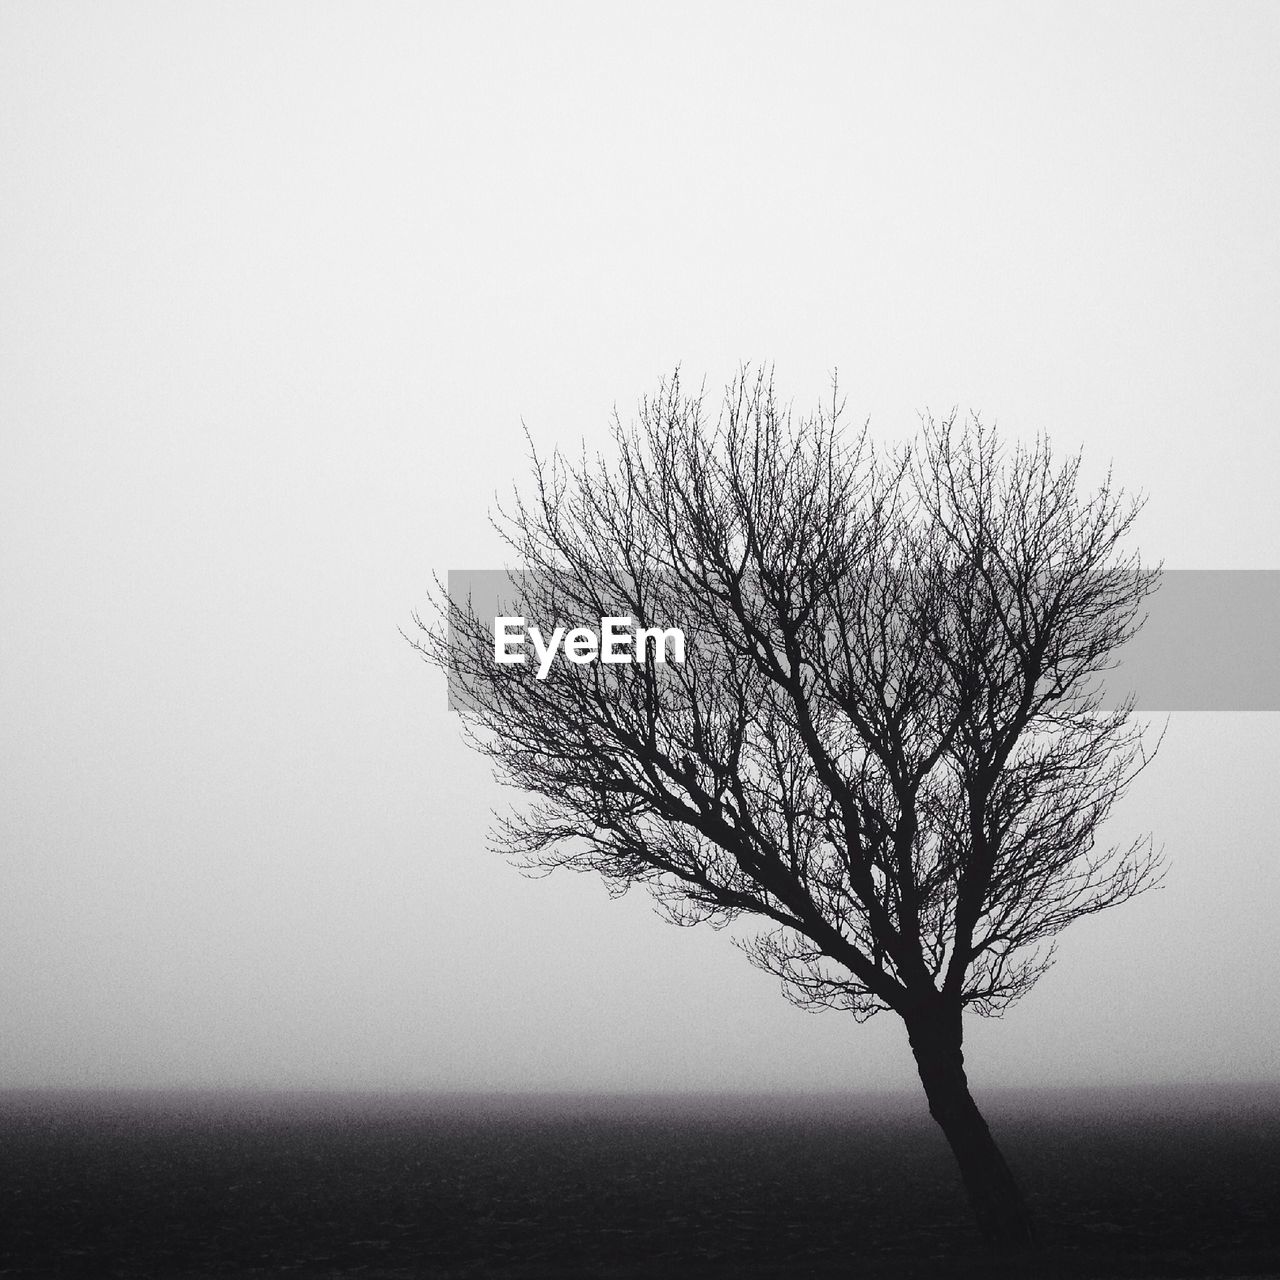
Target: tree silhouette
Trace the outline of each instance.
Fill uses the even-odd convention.
[[[1072,921],[1128,899],[1153,883],[1159,862],[1149,840],[1099,849],[1094,837],[1113,804],[1149,758],[1129,704],[1105,710],[1097,676],[1136,628],[1158,575],[1120,545],[1142,505],[1107,481],[1091,496],[1078,493],[1080,457],[1057,462],[1046,440],[1008,447],[978,421],[926,420],[915,442],[889,449],[840,429],[840,399],[804,418],[779,406],[768,378],[740,375],[713,422],[675,375],[627,426],[615,414],[612,457],[532,457],[532,489],[495,519],[518,563],[516,612],[549,628],[627,614],[641,625],[684,628],[685,663],[659,662],[651,646],[640,663],[555,662],[541,680],[526,666],[495,664],[493,620],[447,597],[414,644],[446,672],[470,741],[492,760],[499,778],[533,798],[499,823],[497,845],[532,869],[567,867],[599,873],[615,893],[641,882],[677,924],[759,917],[766,927],[738,944],[802,1006],[843,1008],[860,1020],[887,1009],[902,1017],[931,1112],[952,1147],[981,1232],[997,1248],[1024,1248],[1034,1237],[1023,1199],[968,1089],[962,1049],[964,1009],[996,1014],[1027,991],[1051,961],[1055,934]]]

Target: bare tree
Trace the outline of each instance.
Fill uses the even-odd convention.
[[[450,599],[414,643],[447,673],[471,741],[492,760],[499,778],[535,799],[500,823],[498,845],[530,867],[595,871],[617,892],[642,882],[677,924],[759,917],[765,929],[738,942],[801,1006],[838,1006],[862,1020],[886,1008],[903,1018],[930,1110],[952,1147],[982,1233],[998,1248],[1026,1247],[1034,1237],[1023,1199],[968,1089],[962,1050],[962,1011],[996,1014],[1028,990],[1050,962],[1055,934],[1070,922],[1132,897],[1154,881],[1158,860],[1149,841],[1099,849],[1097,828],[1150,755],[1126,705],[1104,710],[1098,679],[1117,646],[1135,632],[1158,574],[1120,546],[1141,506],[1108,481],[1091,496],[1078,493],[1079,457],[1057,462],[1046,441],[1006,447],[980,422],[927,421],[913,444],[889,450],[841,430],[839,400],[805,418],[781,408],[767,379],[742,375],[730,388],[714,422],[673,377],[627,426],[615,417],[612,458],[533,457],[532,489],[497,519],[519,566],[520,613],[549,627],[626,614],[645,627],[680,625],[687,636],[684,663],[662,663],[650,645],[639,663],[555,662],[541,680],[525,666],[495,664],[493,621]]]

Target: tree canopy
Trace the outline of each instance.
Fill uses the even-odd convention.
[[[904,1017],[918,1061],[940,1035],[960,1062],[960,1010],[997,1013],[1026,992],[1052,959],[1054,938],[1070,922],[1128,899],[1155,882],[1159,860],[1149,840],[1099,845],[1099,827],[1150,755],[1128,701],[1108,706],[1101,680],[1117,648],[1136,631],[1159,574],[1123,544],[1142,505],[1107,479],[1093,494],[1080,493],[1080,456],[1056,457],[1047,439],[1007,443],[975,417],[925,418],[913,440],[891,445],[843,428],[840,394],[808,416],[779,404],[768,376],[742,374],[714,414],[672,376],[627,424],[615,415],[610,456],[532,455],[531,483],[494,517],[515,561],[513,612],[552,627],[626,614],[643,626],[684,629],[684,662],[555,662],[539,680],[526,667],[494,663],[493,618],[478,616],[466,599],[443,599],[416,641],[429,660],[445,669],[472,742],[492,760],[498,777],[529,798],[500,823],[496,843],[531,869],[566,867],[600,874],[615,892],[642,883],[677,924],[755,917],[763,927],[736,940],[801,1005],[841,1007],[860,1019],[889,1008]]]

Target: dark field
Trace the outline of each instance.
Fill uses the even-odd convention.
[[[0,1093],[0,1274],[12,1277],[363,1277],[655,1277],[1204,1276],[1280,1275],[1280,1092],[1277,1088],[991,1093],[979,1097],[1033,1205],[1047,1248],[1041,1261],[1000,1270],[982,1256],[948,1151],[920,1102],[910,1095],[773,1098],[465,1098],[329,1095]]]

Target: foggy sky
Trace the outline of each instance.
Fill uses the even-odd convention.
[[[815,405],[838,367],[852,419],[888,439],[912,432],[921,411],[978,410],[1010,436],[1040,431],[1151,498],[1137,528],[1143,554],[1177,568],[1278,568],[1280,457],[1280,13],[1274,5],[655,5],[9,4],[0,10],[0,1083],[545,1088],[829,1088],[913,1084],[901,1024],[799,1012],[718,933],[663,924],[638,891],[616,904],[588,878],[525,879],[484,849],[490,808],[505,802],[446,710],[445,684],[400,638],[436,573],[505,563],[485,514],[526,470],[522,420],[540,446],[594,444],[677,364],[715,392],[744,360],[769,362],[798,409]],[[1051,973],[1003,1020],[969,1024],[967,1056],[976,1085],[1268,1079],[1280,1033],[1276,840],[1280,715],[1182,713],[1105,833],[1115,841],[1152,829],[1170,862],[1164,889],[1066,931]]]

